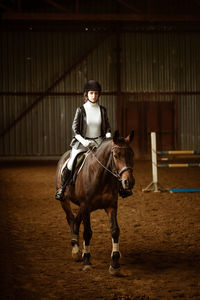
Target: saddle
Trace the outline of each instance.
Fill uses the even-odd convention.
[[[77,177],[83,166],[88,155],[88,154],[89,153],[86,152],[78,154],[74,161],[74,162],[72,170],[72,174],[70,182],[71,185],[74,185]]]

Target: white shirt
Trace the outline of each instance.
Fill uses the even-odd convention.
[[[86,137],[93,138],[95,138],[101,136],[101,113],[99,104],[96,102],[97,103],[92,103],[89,101],[87,101],[84,105],[84,106],[86,113],[86,122],[87,124]]]

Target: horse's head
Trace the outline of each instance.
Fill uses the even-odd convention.
[[[133,174],[133,160],[134,154],[132,148],[130,147],[130,143],[133,139],[134,135],[134,131],[133,131],[125,138],[123,138],[119,137],[119,132],[117,129],[114,134],[112,145],[112,151],[113,159],[115,166],[117,172],[121,180],[123,188],[126,190],[131,190],[135,184],[135,180]]]

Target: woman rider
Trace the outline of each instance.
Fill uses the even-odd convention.
[[[101,93],[101,86],[98,82],[93,80],[89,80],[86,84],[84,88],[84,102],[85,102],[82,106],[77,108],[72,126],[72,128],[74,135],[70,145],[72,148],[69,160],[65,164],[62,169],[61,180],[61,186],[57,191],[55,195],[55,199],[62,201],[66,186],[67,186],[71,178],[73,165],[74,161],[78,154],[82,152],[86,152],[90,146],[95,144],[100,145],[104,138],[111,138],[111,130],[110,125],[108,119],[106,108],[100,105],[99,105],[98,101]]]

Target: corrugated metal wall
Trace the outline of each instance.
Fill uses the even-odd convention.
[[[124,33],[122,40],[123,45],[122,84],[122,90],[125,92],[142,92],[129,97],[129,101],[170,101],[177,100],[178,126],[178,143],[180,149],[200,149],[200,94],[194,94],[199,91],[200,81],[200,33],[166,32],[158,33],[160,32],[151,33],[139,32],[137,33]],[[157,92],[145,95],[144,91]]]
[[[121,34],[121,88],[123,93],[130,92],[140,92],[137,96],[131,94],[127,95],[129,101],[170,101],[176,99],[178,106],[178,136],[180,149],[195,149],[200,148],[200,95],[194,93],[199,90],[200,82],[200,33],[162,32],[130,32]],[[117,89],[116,35],[112,34],[75,66],[51,92],[58,93],[81,93],[77,95],[56,95],[46,96],[12,128],[1,138],[0,149],[0,156],[36,156],[49,158],[59,156],[68,148],[72,136],[71,127],[76,107],[81,105],[83,84],[89,79],[93,78],[101,82],[104,92],[113,92],[113,95],[103,95],[100,102],[106,106],[113,130],[116,129]],[[4,92],[25,92],[30,93],[43,92],[67,70],[93,45],[95,40],[101,40],[105,34],[93,32],[88,32],[86,27],[84,32],[63,32],[33,31],[31,27],[25,31],[1,31],[0,56],[2,69],[0,81],[0,90]],[[0,107],[1,114],[0,123],[2,133],[39,95],[28,95],[7,95],[1,96]],[[159,93],[145,95],[144,91]],[[172,92],[166,95],[162,92]]]
[[[113,54],[113,38],[104,41],[69,72],[64,78],[51,92],[66,93],[72,93],[70,96],[46,96],[14,126],[1,139],[0,156],[45,156],[48,158],[61,155],[68,148],[72,137],[72,132],[71,127],[76,108],[83,103],[82,98],[83,86],[88,79],[94,79],[99,80],[104,91],[111,91],[115,90],[114,64],[116,63]],[[102,34],[85,33],[33,32],[29,29],[29,32],[3,32],[1,40],[1,53],[2,69],[0,83],[1,87],[1,91],[14,92],[43,92],[67,70],[93,45],[95,40],[102,39]],[[1,132],[7,128],[23,111],[37,99],[38,95],[12,96],[6,95],[2,97],[1,106]],[[116,128],[116,120],[115,116],[116,112],[116,101],[114,96],[101,96],[100,103],[106,107],[112,128]],[[74,93],[80,93],[80,95],[72,95]]]

